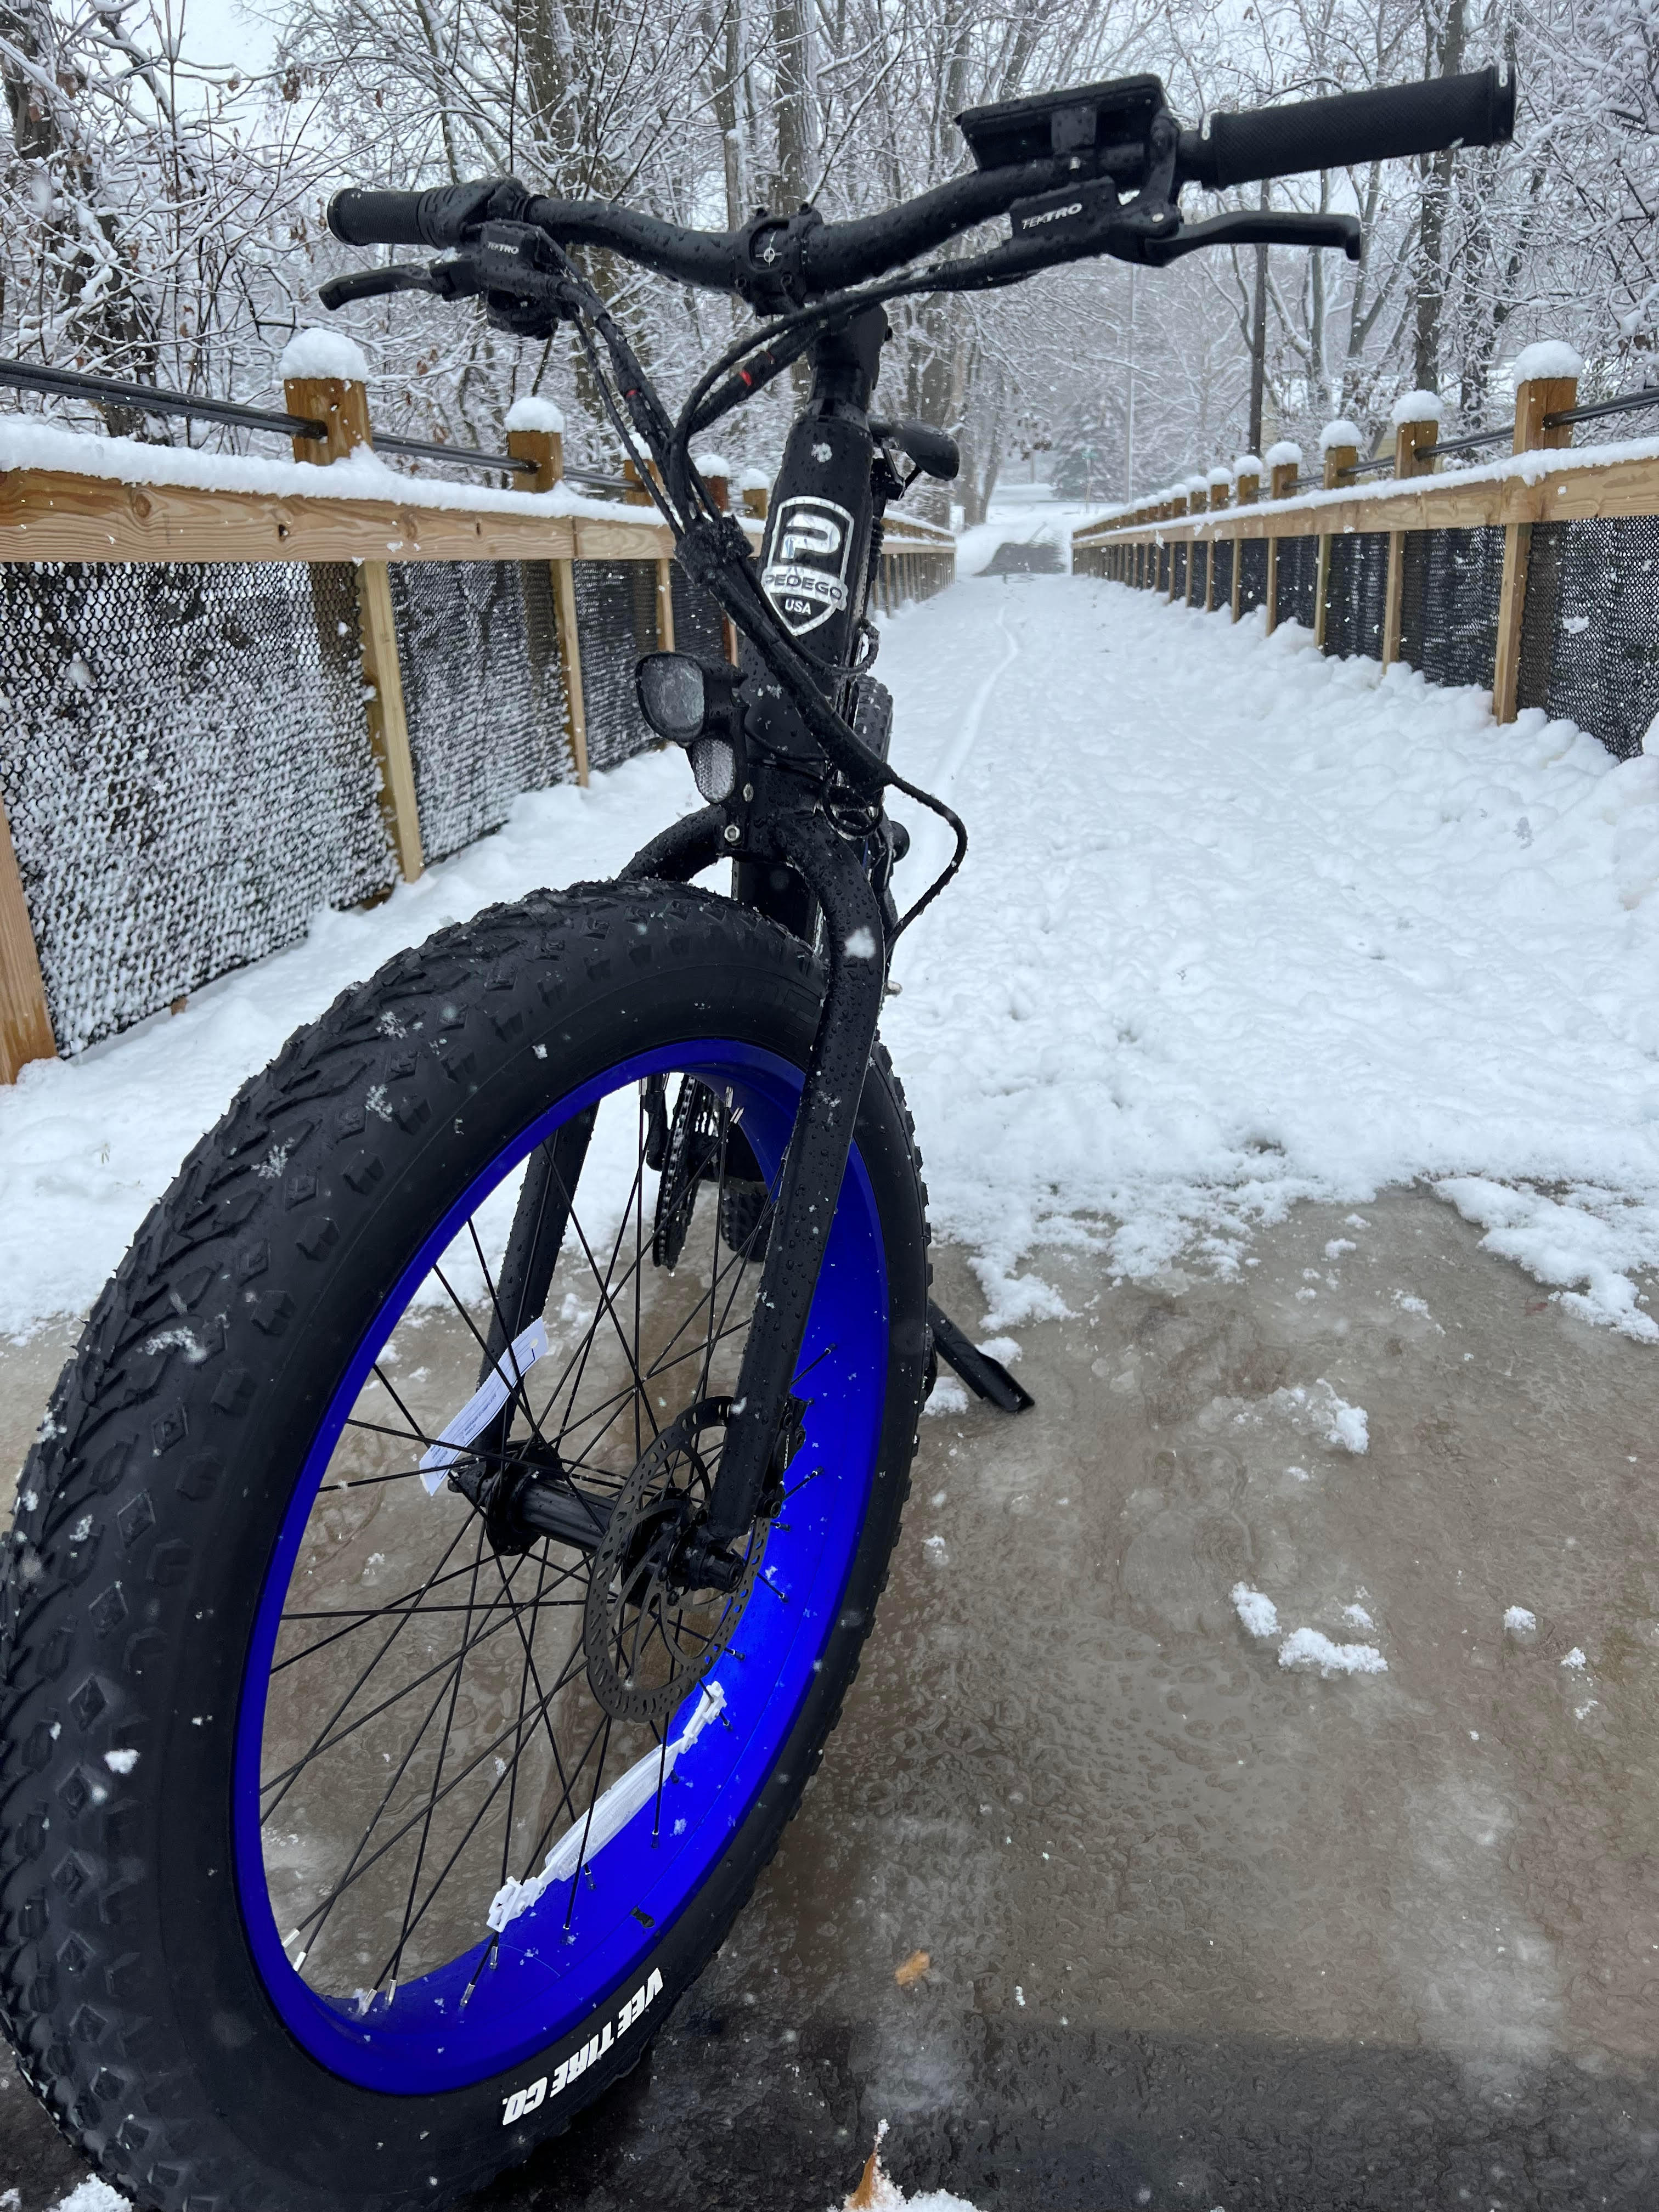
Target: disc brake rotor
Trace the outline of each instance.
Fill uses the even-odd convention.
[[[686,1583],[680,1561],[684,1538],[712,1494],[713,1474],[697,1445],[700,1434],[726,1420],[726,1401],[715,1399],[694,1408],[663,1431],[641,1457],[615,1502],[603,1540],[594,1555],[584,1613],[583,1641],[588,1681],[600,1706],[617,1719],[657,1722],[672,1713],[705,1676],[728,1645],[748,1602],[763,1558],[769,1523],[759,1519],[745,1540],[743,1571],[731,1590]]]

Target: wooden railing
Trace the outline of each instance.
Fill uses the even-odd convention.
[[[361,467],[342,470],[338,487],[310,484],[284,466],[279,488],[244,488],[235,483],[125,482],[107,472],[112,448],[100,440],[73,441],[75,466],[19,466],[0,472],[0,576],[59,576],[42,564],[297,564],[353,578],[362,729],[393,875],[412,881],[427,860],[405,698],[407,644],[401,644],[391,573],[406,563],[519,562],[550,601],[568,778],[588,781],[591,703],[585,696],[580,571],[602,578],[614,563],[652,564],[651,615],[641,620],[641,594],[631,592],[633,636],[640,650],[675,645],[677,597],[684,617],[696,611],[701,640],[736,643],[711,609],[697,610],[672,563],[672,536],[655,515],[581,496],[564,483],[560,432],[543,428],[509,429],[509,453],[523,465],[510,491],[461,490],[406,479],[384,488]],[[54,890],[21,868],[6,820],[7,747],[28,745],[27,724],[0,726],[0,1082],[12,1081],[28,1061],[89,1040],[57,1022],[40,949],[53,927]],[[373,446],[364,386],[346,380],[307,378],[286,385],[289,412],[325,423],[326,439],[295,439],[295,459],[311,477]],[[880,599],[888,607],[947,583],[955,571],[951,534],[896,515],[889,523],[881,562]],[[745,531],[758,544],[768,495],[755,486],[740,494]],[[183,1000],[171,988],[157,1005],[136,1001],[111,1027]],[[193,988],[223,969],[206,951],[188,966]],[[318,595],[316,623],[345,634],[348,624]],[[705,469],[705,479],[721,507],[732,505],[730,483]],[[161,447],[144,474],[179,476]],[[50,650],[73,659],[77,641],[54,635]],[[229,848],[215,856],[226,867],[239,857]]]
[[[1228,607],[1234,620],[1261,604],[1269,631],[1286,615],[1289,598],[1306,603],[1304,574],[1294,593],[1285,588],[1290,550],[1317,543],[1310,622],[1321,649],[1368,652],[1385,666],[1410,655],[1402,623],[1412,557],[1431,558],[1419,544],[1449,533],[1503,532],[1497,600],[1480,651],[1497,721],[1512,721],[1522,704],[1547,702],[1556,604],[1528,610],[1535,533],[1571,525],[1659,516],[1659,440],[1634,451],[1569,454],[1577,380],[1556,374],[1524,379],[1516,386],[1510,459],[1491,466],[1437,474],[1438,403],[1398,412],[1391,480],[1367,486],[1359,478],[1379,465],[1360,462],[1350,425],[1332,425],[1325,434],[1322,485],[1314,490],[1298,482],[1299,455],[1269,453],[1270,469],[1249,457],[1207,482],[1109,513],[1073,533],[1073,570],[1129,582],[1205,608]],[[1380,611],[1356,629],[1337,584],[1360,590],[1359,562],[1345,558],[1346,541],[1386,542]],[[1523,643],[1542,674],[1532,701],[1522,697]],[[1263,545],[1267,554],[1247,584],[1245,548]],[[1595,605],[1567,619],[1583,628],[1601,619]],[[1619,740],[1595,731],[1619,750],[1629,749],[1622,725]],[[1559,546],[1552,543],[1552,579],[1559,572]],[[1217,577],[1225,569],[1225,596],[1217,599]],[[1631,548],[1624,566],[1649,556]]]

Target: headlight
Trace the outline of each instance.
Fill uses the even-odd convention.
[[[689,654],[663,651],[643,657],[636,665],[636,693],[645,720],[659,735],[680,744],[690,744],[703,729],[708,710],[708,690],[703,666]]]

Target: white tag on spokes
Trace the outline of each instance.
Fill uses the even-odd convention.
[[[462,1455],[464,1450],[499,1413],[530,1368],[550,1350],[545,1321],[538,1317],[514,1340],[474,1395],[443,1429],[438,1440],[428,1447],[418,1466],[428,1495],[435,1495],[449,1469]]]

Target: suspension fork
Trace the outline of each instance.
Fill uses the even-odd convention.
[[[708,1512],[697,1534],[698,1563],[720,1579],[721,1554],[753,1522],[773,1480],[805,1332],[842,1182],[876,1034],[885,976],[885,938],[879,908],[855,845],[841,836],[821,815],[801,814],[775,824],[775,852],[807,886],[823,911],[830,982],[787,1154],[775,1213]]]

